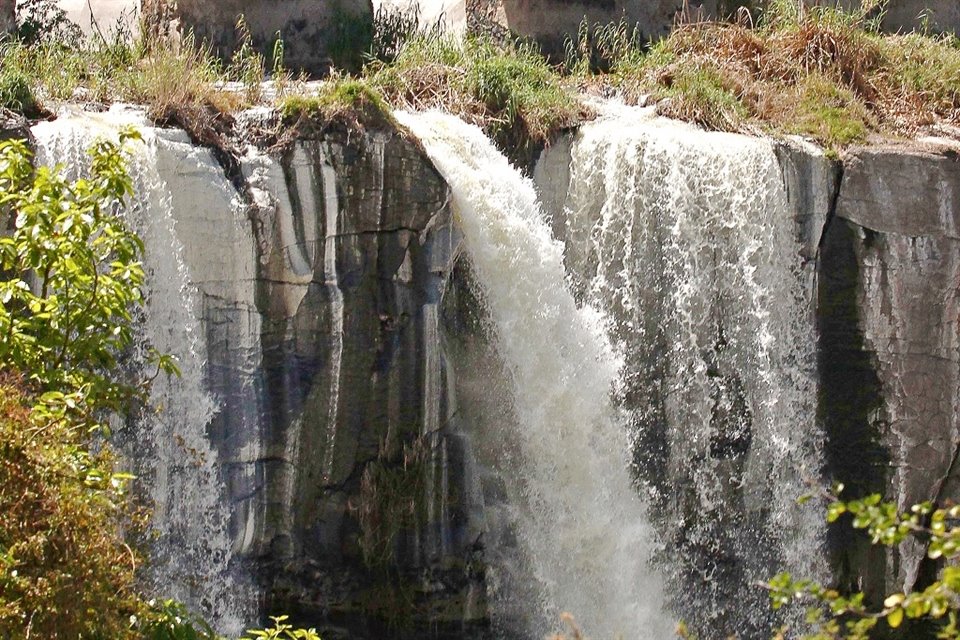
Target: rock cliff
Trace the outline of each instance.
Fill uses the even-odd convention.
[[[195,291],[206,350],[206,379],[218,408],[208,431],[230,512],[231,571],[254,584],[261,612],[248,611],[242,624],[255,623],[260,615],[288,613],[296,620],[324,626],[324,638],[415,636],[429,627],[437,637],[463,634],[486,623],[484,566],[472,499],[468,452],[455,428],[452,383],[442,336],[440,304],[459,250],[459,236],[451,222],[447,187],[415,143],[396,131],[334,129],[270,153],[252,149],[243,160],[242,193],[229,182],[209,150],[193,146],[182,132],[158,129],[157,171],[169,188],[185,268]],[[209,594],[195,593],[193,607],[211,607]],[[166,557],[192,553],[187,549],[163,551]]]
[[[541,155],[534,174],[556,236],[564,242],[570,281],[580,299],[606,306],[613,334],[626,346],[624,379],[615,393],[637,434],[634,460],[671,563],[679,613],[704,625],[759,637],[766,632],[762,598],[744,587],[744,577],[760,578],[788,563],[816,571],[820,555],[829,555],[833,578],[871,594],[925,584],[937,569],[909,544],[887,557],[839,528],[828,533],[828,554],[818,552],[820,514],[791,513],[793,493],[804,481],[843,480],[850,497],[877,490],[904,506],[923,500],[960,500],[960,372],[960,165],[956,146],[940,141],[851,149],[837,162],[802,140],[771,142],[642,120],[640,128],[591,129],[561,138]],[[509,577],[489,572],[490,560],[523,571],[506,512],[507,477],[497,474],[493,450],[474,450],[478,425],[514,422],[503,372],[449,202],[450,190],[414,140],[392,128],[358,131],[334,126],[276,149],[249,148],[231,182],[212,154],[175,130],[155,130],[156,172],[168,191],[183,263],[205,350],[204,378],[217,410],[206,430],[229,515],[230,568],[253,583],[259,614],[291,613],[296,620],[324,627],[324,637],[503,637],[503,628],[491,633],[488,597]],[[525,616],[522,603],[497,603],[507,628]],[[616,156],[615,147],[632,141],[643,153]],[[729,604],[750,604],[747,623]],[[138,461],[148,479],[153,458]],[[195,606],[209,595],[193,588]]]
[[[786,208],[771,200],[752,215],[766,217],[775,209],[792,217],[794,241],[776,247],[793,265],[779,277],[797,278],[795,321],[810,328],[814,339],[783,361],[798,374],[809,370],[810,385],[783,380],[775,401],[756,396],[750,370],[765,364],[742,350],[751,339],[736,332],[756,321],[734,313],[753,285],[749,279],[738,284],[736,250],[749,250],[749,270],[756,275],[777,262],[741,233],[738,218],[755,185],[738,185],[736,199],[726,200],[727,187],[702,174],[726,171],[712,156],[711,134],[701,134],[694,145],[704,151],[692,154],[681,144],[664,158],[656,132],[641,137],[622,122],[615,133],[592,142],[595,132],[562,137],[541,155],[534,174],[556,235],[564,241],[571,282],[584,298],[612,313],[612,330],[624,346],[628,367],[620,400],[638,431],[637,470],[650,495],[667,550],[666,570],[683,586],[675,597],[680,615],[702,627],[746,637],[763,637],[762,602],[742,607],[752,597],[729,586],[756,571],[768,573],[790,566],[791,554],[816,555],[816,535],[794,550],[777,536],[792,525],[779,517],[773,500],[758,510],[749,497],[787,467],[797,467],[802,482],[844,482],[848,499],[877,491],[904,507],[926,500],[958,500],[958,464],[958,296],[960,292],[956,242],[960,173],[956,144],[941,141],[852,149],[839,161],[828,160],[815,146],[796,139],[773,144],[780,178],[762,187],[770,194],[783,188]],[[882,593],[923,586],[937,571],[919,546],[906,544],[887,556],[843,522],[827,531],[828,579],[881,600]],[[752,489],[749,470],[759,459],[779,455],[763,444],[763,405],[776,402],[779,438],[807,451],[805,462],[785,457]],[[769,282],[761,289],[767,321],[793,303]],[[663,196],[656,185],[664,172],[682,187]],[[692,235],[676,207],[689,207],[699,230]],[[729,161],[748,152],[729,141],[723,144]],[[700,412],[692,388],[716,399]],[[790,394],[805,389],[811,404],[785,401]],[[713,229],[711,219],[720,201],[724,229]],[[783,544],[772,563],[757,550]],[[698,167],[694,176],[671,167],[671,161]],[[685,356],[690,331],[700,353]],[[778,522],[766,533],[737,534],[732,531],[763,531],[766,522]],[[712,338],[703,322],[720,327]],[[692,262],[686,270],[676,268],[676,260]],[[790,491],[781,475],[777,491]],[[619,144],[634,151],[618,157]],[[773,340],[788,337],[781,326]],[[804,340],[802,331],[789,340]]]

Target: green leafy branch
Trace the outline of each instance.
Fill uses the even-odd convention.
[[[802,637],[811,640],[825,640],[841,638],[848,640],[866,640],[881,620],[891,629],[899,628],[905,619],[934,621],[938,624],[937,637],[944,640],[960,638],[960,631],[957,627],[960,608],[960,567],[957,562],[960,551],[960,505],[938,508],[929,502],[913,505],[908,512],[900,512],[894,503],[883,501],[880,495],[874,494],[858,500],[842,501],[838,497],[844,485],[837,485],[827,508],[827,521],[833,523],[846,514],[850,514],[852,526],[867,533],[872,543],[892,548],[912,537],[925,541],[928,558],[945,562],[939,578],[923,590],[892,594],[884,599],[882,607],[873,610],[864,603],[864,593],[855,593],[848,596],[810,580],[796,580],[788,573],[781,573],[763,585],[769,590],[773,608],[777,609],[797,601],[815,604],[808,610],[807,621],[815,631]],[[777,637],[782,638],[787,631],[783,629]]]

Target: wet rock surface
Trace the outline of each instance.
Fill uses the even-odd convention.
[[[514,420],[503,384],[504,376],[452,214],[449,189],[417,144],[393,130],[332,130],[276,151],[250,150],[242,160],[242,194],[226,178],[211,151],[193,146],[184,132],[158,129],[157,170],[166,182],[206,344],[206,381],[219,409],[207,430],[222,476],[236,571],[254,578],[262,615],[290,613],[295,621],[321,627],[325,638],[505,637],[491,626],[488,597],[503,576],[491,576],[488,562],[494,554],[505,564],[517,559],[509,528],[490,525],[504,519],[504,478],[488,472],[497,462],[473,446],[478,425]],[[960,500],[958,403],[960,399],[960,164],[955,148],[934,144],[850,150],[838,164],[807,143],[794,140],[773,144],[773,175],[786,196],[775,203],[792,221],[790,272],[802,286],[798,310],[816,330],[814,383],[805,402],[816,406],[815,421],[797,423],[797,442],[826,437],[812,479],[844,481],[850,498],[875,490],[905,506],[923,500]],[[752,371],[736,369],[728,356],[750,337],[735,333],[746,316],[730,311],[740,290],[717,275],[715,300],[704,302],[703,348],[692,354],[703,382],[703,432],[678,419],[684,409],[670,380],[688,380],[668,367],[672,347],[660,319],[670,287],[638,287],[638,301],[617,329],[644,348],[626,356],[629,373],[620,392],[641,430],[634,459],[655,507],[690,525],[671,541],[684,547],[686,579],[691,585],[709,575],[720,603],[724,585],[747,574],[741,540],[722,525],[743,529],[765,522],[769,505],[747,480],[763,476],[762,413],[750,392]],[[628,239],[615,225],[603,230],[572,218],[563,201],[571,183],[571,139],[558,140],[534,170],[556,235],[565,238],[574,290],[581,298],[589,292],[584,270],[606,269],[615,284],[628,245],[614,245],[607,259],[588,248],[593,233]],[[828,533],[832,574],[841,585],[866,589],[870,596],[922,584],[933,573],[920,548],[905,545],[887,557],[839,528]],[[641,265],[649,282],[660,285],[666,263],[651,230],[634,230],[658,260]],[[701,467],[717,480],[716,492],[695,495],[689,481]],[[701,265],[724,266],[732,243],[703,252]],[[498,606],[506,619],[523,620],[525,603]],[[734,626],[737,620],[724,615],[711,618],[718,625]],[[26,131],[23,121],[13,121],[1,131]],[[703,494],[717,498],[711,510],[701,509]],[[713,531],[712,544],[691,534]],[[767,541],[767,532],[758,528],[751,539]]]
[[[816,422],[795,429],[821,429],[824,437],[818,468],[810,469],[809,479],[827,486],[833,481],[845,482],[848,500],[878,491],[904,508],[923,500],[947,501],[960,499],[958,453],[958,331],[960,187],[960,166],[955,146],[936,143],[853,149],[840,161],[830,161],[814,146],[796,139],[774,144],[789,207],[794,218],[797,253],[793,259],[805,285],[816,334]],[[908,543],[887,555],[842,521],[826,533],[832,581],[850,590],[866,590],[869,599],[882,600],[882,594],[923,585],[936,574],[921,546]],[[704,517],[702,504],[682,502],[684,482],[669,465],[671,443],[697,425],[671,425],[661,397],[650,392],[623,401],[642,403],[636,457],[641,479],[655,487],[654,507],[692,523]],[[562,203],[570,183],[570,140],[565,138],[542,156],[534,174],[556,235],[565,241],[573,286],[587,287],[582,274],[599,268],[583,251],[606,229],[598,222],[587,230],[571,228],[571,210]],[[658,389],[655,380],[669,381],[670,344],[650,345],[656,355],[633,363],[630,355],[642,351],[638,337],[628,352],[629,380],[645,374],[653,383],[641,388]],[[699,572],[723,581],[743,570],[735,553],[716,562],[716,549],[691,547],[694,571],[680,579],[694,585]],[[756,441],[712,439],[710,452],[743,466],[756,452]],[[730,401],[728,414],[711,414],[710,427],[741,415],[750,421],[751,405]],[[728,524],[752,522],[736,498],[724,502]],[[723,548],[725,534],[718,530],[712,547]],[[737,632],[753,638],[744,626]]]
[[[927,500],[958,500],[955,463],[959,442],[957,405],[960,400],[958,319],[960,294],[960,163],[954,147],[923,146],[856,149],[847,154],[833,221],[827,229],[821,267],[821,318],[844,304],[850,313],[842,318],[846,336],[821,331],[824,376],[836,376],[837,367],[850,367],[849,376],[835,379],[847,391],[836,398],[835,415],[857,416],[836,438],[834,474],[841,481],[845,474],[857,477],[855,488],[882,492],[903,507]],[[910,589],[919,582],[924,549],[906,543],[886,565],[886,590]],[[878,577],[885,573],[877,567],[859,569]],[[851,437],[852,433],[864,429],[872,434]],[[824,393],[829,393],[829,380],[824,380]],[[880,592],[877,580],[869,581]]]
[[[182,133],[168,132],[158,165],[169,182],[191,284],[199,290],[208,357],[208,381],[220,409],[209,429],[230,504],[235,570],[255,577],[264,615],[281,613],[324,630],[324,637],[463,637],[486,627],[483,552],[467,470],[472,455],[452,424],[454,409],[438,308],[460,244],[448,208],[449,190],[418,147],[396,132],[336,130],[272,154],[253,151],[242,161],[247,202],[226,182],[209,150],[191,147]]]

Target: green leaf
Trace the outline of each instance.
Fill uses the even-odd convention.
[[[901,608],[897,608],[887,614],[886,620],[888,625],[892,628],[897,628],[901,623],[903,619],[904,615],[904,610]]]

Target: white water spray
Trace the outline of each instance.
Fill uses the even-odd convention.
[[[662,610],[661,581],[647,564],[652,542],[643,507],[632,485],[628,468],[629,442],[616,418],[609,396],[618,374],[618,359],[606,340],[602,318],[588,308],[578,308],[565,283],[561,244],[552,239],[541,213],[532,184],[515,170],[479,129],[445,113],[430,112],[422,114],[397,113],[398,120],[416,133],[454,192],[452,203],[476,275],[483,288],[501,354],[511,375],[514,407],[521,429],[514,437],[519,443],[523,469],[510,470],[508,492],[519,498],[523,505],[517,526],[524,549],[544,597],[539,613],[535,602],[524,603],[535,617],[539,614],[553,626],[560,611],[571,612],[590,636],[598,638],[656,639],[670,637],[672,628]]]
[[[142,417],[129,439],[118,429],[119,445],[139,467],[137,483],[148,492],[154,507],[151,525],[158,534],[150,567],[153,590],[161,597],[177,599],[208,618],[225,634],[241,633],[254,610],[252,586],[236,578],[231,566],[231,540],[227,532],[228,508],[215,451],[211,449],[206,430],[219,406],[205,389],[206,347],[199,318],[199,302],[182,257],[183,246],[177,236],[169,189],[156,166],[158,140],[141,114],[116,107],[106,114],[71,112],[34,127],[38,161],[48,165],[61,164],[70,178],[77,178],[90,163],[86,151],[97,137],[116,138],[119,126],[132,125],[140,129],[144,143],[132,145],[129,171],[134,181],[134,194],[125,213],[129,224],[145,243],[145,323],[140,327],[135,359],[149,376],[145,345],[176,357],[183,374],[179,377],[159,376],[152,385],[149,404],[158,410]]]
[[[760,629],[767,596],[753,585],[784,568],[803,576],[824,577],[823,518],[816,506],[799,507],[796,500],[820,474],[819,434],[815,414],[815,358],[811,272],[803,268],[795,223],[771,141],[739,135],[706,132],[685,124],[654,117],[651,110],[611,106],[606,116],[581,128],[571,151],[569,188],[564,211],[568,266],[582,299],[608,312],[613,320],[611,333],[628,358],[620,401],[633,411],[640,434],[641,471],[651,484],[670,538],[680,545],[665,561],[681,574],[678,598],[682,615],[705,626],[717,623],[716,632],[752,637],[740,624],[756,620]]]

